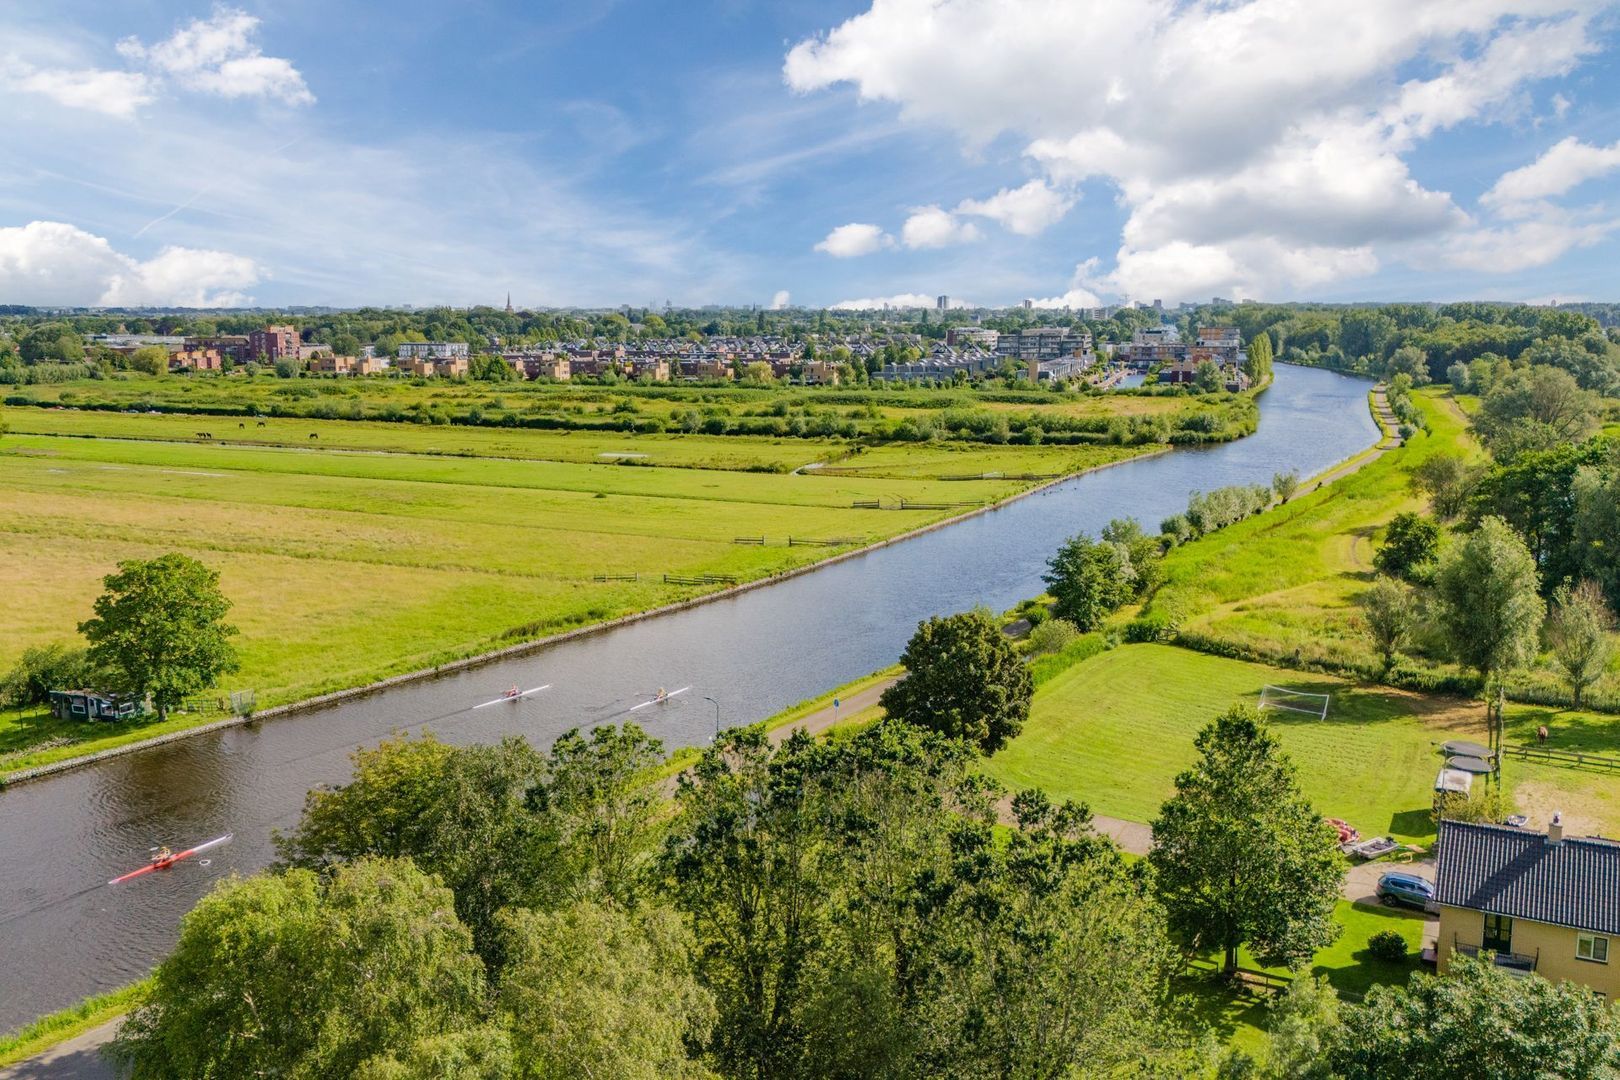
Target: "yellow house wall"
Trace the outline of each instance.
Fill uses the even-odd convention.
[[[1608,963],[1587,962],[1576,958],[1577,931],[1569,928],[1526,920],[1514,920],[1511,946],[1513,952],[1537,958],[1536,973],[1554,982],[1571,981],[1603,993],[1612,1001],[1620,1000],[1620,935],[1609,935],[1610,958]],[[1482,940],[1484,915],[1479,911],[1443,906],[1440,913],[1437,956],[1437,968],[1443,975],[1452,961],[1454,943],[1478,947]]]

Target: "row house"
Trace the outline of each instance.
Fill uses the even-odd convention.
[[[190,336],[184,339],[184,351],[215,351],[223,358],[228,359],[236,364],[243,364],[256,358],[251,348],[249,335],[213,335],[211,336]]]
[[[465,355],[441,359],[425,358],[414,358],[409,361],[408,368],[411,375],[418,377],[465,378],[469,372],[469,360]]]
[[[388,369],[382,360],[374,356],[335,356],[327,351],[313,357],[309,362],[309,372],[317,374],[326,374],[360,376],[381,374]]]

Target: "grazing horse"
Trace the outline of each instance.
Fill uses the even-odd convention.
[[[197,432],[196,437],[200,439],[212,439],[213,437],[211,433],[207,432]]]
[[[243,422],[239,422],[239,429],[245,429],[245,423]]]
[[[314,440],[318,439],[318,433],[310,433],[309,439]]]
[[[1549,729],[1544,725],[1538,726],[1537,733],[1538,744],[1545,744],[1549,737]]]
[[[265,421],[259,420],[256,426],[262,428],[267,426]]]

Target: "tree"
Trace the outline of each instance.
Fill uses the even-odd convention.
[[[1328,1040],[1327,1059],[1336,1074],[1347,1080],[1381,1080],[1397,1076],[1407,1080],[1582,1080],[1620,1073],[1620,1013],[1585,988],[1570,982],[1556,985],[1539,976],[1518,977],[1482,958],[1455,956],[1442,979],[1415,973],[1406,988],[1374,986],[1362,1004],[1343,1006],[1340,1026]]]
[[[530,805],[547,813],[557,838],[557,862],[569,895],[628,904],[636,898],[645,869],[655,853],[660,833],[661,790],[646,779],[663,759],[661,744],[631,722],[621,728],[609,724],[593,729],[588,737],[570,729],[551,746],[552,765],[547,782],[529,792]]]
[[[46,702],[50,691],[64,689],[95,688],[106,676],[90,660],[86,650],[55,643],[24,649],[16,666],[0,680],[0,702],[21,708]]]
[[[1423,386],[1431,381],[1428,357],[1424,349],[1409,345],[1405,345],[1395,350],[1387,364],[1386,375],[1392,378],[1401,374],[1409,376],[1414,386]]]
[[[1162,566],[1163,546],[1159,537],[1147,534],[1135,517],[1113,519],[1099,532],[1102,542],[1119,545],[1124,548],[1135,578],[1132,588],[1132,597],[1141,596],[1155,588],[1162,579]]]
[[[1269,1080],[1334,1080],[1333,1072],[1325,1059],[1325,1048],[1339,1027],[1340,1003],[1337,992],[1323,978],[1302,974],[1292,981],[1283,993],[1274,997],[1268,1009],[1267,1034],[1264,1075]]]
[[[711,1076],[708,1070],[688,1060],[686,1045],[701,1045],[709,1036],[715,1017],[713,998],[696,980],[691,955],[693,937],[676,911],[664,905],[642,905],[634,909],[583,901],[554,912],[512,910],[502,914],[507,961],[500,980],[499,1007],[511,1032],[518,1068],[513,1075],[526,1078],[614,1077],[628,1080]]]
[[[1252,384],[1257,385],[1271,373],[1273,364],[1273,351],[1270,337],[1262,332],[1253,338],[1247,346],[1245,352],[1244,371]]]
[[[1468,534],[1442,557],[1434,576],[1437,621],[1456,660],[1488,680],[1526,662],[1533,654],[1545,607],[1537,589],[1536,563],[1522,540],[1501,518],[1485,517],[1475,531]]]
[[[1539,366],[1513,371],[1497,380],[1485,397],[1472,423],[1496,458],[1507,463],[1523,451],[1547,449],[1561,442],[1580,442],[1597,430],[1597,395],[1582,389],[1569,373],[1554,367]]]
[[[1578,573],[1596,580],[1604,591],[1612,608],[1620,607],[1620,559],[1614,556],[1620,549],[1620,461],[1606,467],[1588,466],[1577,469],[1571,484],[1572,504],[1573,557],[1578,563]]]
[[[1134,596],[1137,575],[1126,546],[1104,540],[1094,541],[1085,534],[1079,534],[1066,542],[1051,559],[1043,579],[1056,601],[1053,610],[1055,616],[1069,620],[1083,632],[1093,630],[1111,613]]]
[[[1547,643],[1572,692],[1573,708],[1580,709],[1584,690],[1601,677],[1614,651],[1612,639],[1615,623],[1613,616],[1605,604],[1601,588],[1589,578],[1572,589],[1564,585],[1555,594],[1554,603],[1546,623]]]
[[[546,764],[541,754],[522,738],[508,738],[498,744],[452,748],[425,734],[420,739],[393,739],[353,753],[354,776],[346,785],[309,791],[301,821],[291,835],[275,837],[279,855],[288,865],[323,871],[371,856],[407,858],[450,888],[459,921],[469,929],[479,953],[493,966],[500,960],[496,915],[502,908],[554,899],[565,889],[557,879],[556,839],[550,822],[527,807],[528,794],[545,776]]]
[[[1334,940],[1340,930],[1333,918],[1343,872],[1335,834],[1299,791],[1292,765],[1253,709],[1234,707],[1204,728],[1194,742],[1200,756],[1194,767],[1175,778],[1175,793],[1162,807],[1153,827],[1154,846],[1149,858],[1155,872],[1158,895],[1169,914],[1170,925],[1193,944],[1224,949],[1226,973],[1236,972],[1238,948],[1246,942],[1262,964],[1300,963]]]
[[[1398,579],[1381,575],[1361,598],[1363,619],[1379,653],[1386,673],[1392,668],[1397,654],[1409,636],[1416,619],[1416,603],[1411,589]]]
[[[420,1041],[475,1026],[484,998],[483,969],[472,951],[470,934],[455,917],[449,892],[405,860],[367,859],[339,869],[326,881],[303,869],[227,882],[205,897],[183,920],[176,950],[158,966],[149,998],[125,1022],[110,1052],[141,1078],[253,1076],[350,1076],[366,1061]]]
[[[1460,454],[1436,453],[1423,460],[1413,471],[1411,477],[1411,486],[1429,497],[1432,512],[1443,521],[1452,521],[1462,514],[1480,478],[1481,470],[1469,464]]]
[[[167,350],[161,346],[147,346],[135,350],[128,356],[128,367],[132,370],[152,375],[165,374],[169,369],[169,355]]]
[[[881,704],[888,715],[963,740],[990,755],[1019,733],[1028,715],[1033,690],[1031,675],[993,618],[983,608],[947,617],[934,617],[920,623],[900,659],[909,674],[883,692]]]
[[[137,695],[150,695],[161,720],[189,694],[212,686],[221,675],[238,669],[237,653],[228,639],[238,631],[223,621],[231,605],[219,590],[219,573],[185,555],[170,553],[151,560],[121,561],[118,572],[104,578],[105,592],[94,602],[94,615],[77,629],[88,639],[90,662],[115,672],[122,691]]]
[[[1300,484],[1300,479],[1296,471],[1274,473],[1271,489],[1281,503],[1287,503],[1298,491]]]
[[[1218,393],[1224,388],[1224,381],[1219,365],[1209,360],[1204,360],[1198,364],[1194,374],[1193,386],[1197,393]]]
[[[1436,524],[1416,513],[1403,512],[1396,514],[1387,527],[1384,541],[1374,556],[1374,564],[1379,571],[1410,581],[1423,580],[1438,555],[1440,546],[1440,530]]]

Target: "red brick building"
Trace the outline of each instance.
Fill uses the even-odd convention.
[[[252,356],[273,362],[284,357],[296,359],[300,356],[300,340],[298,332],[295,327],[289,325],[277,326],[274,325],[249,333],[249,350]]]

